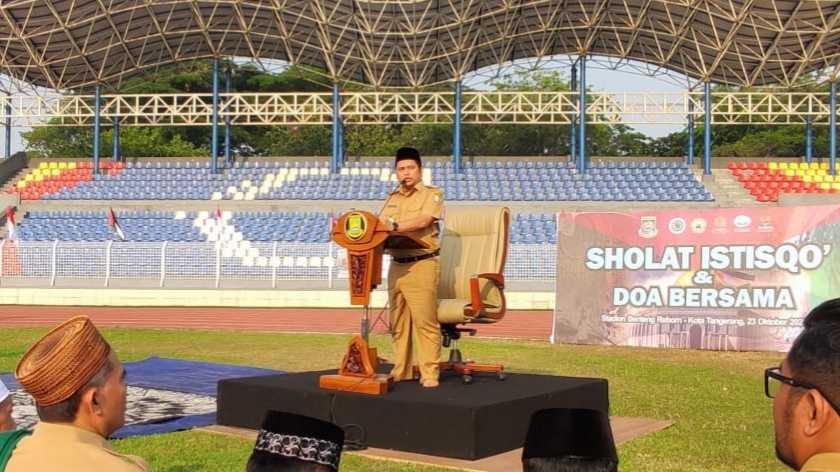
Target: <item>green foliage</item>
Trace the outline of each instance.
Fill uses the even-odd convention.
[[[805,155],[805,125],[780,124],[776,125],[754,125],[738,125],[714,126],[712,130],[712,152],[713,156],[738,157],[797,157]],[[687,131],[682,130],[652,141],[652,155],[669,156],[683,156],[687,151]],[[763,88],[764,91],[771,90],[782,92],[820,92],[827,93],[829,88],[828,84],[815,84],[813,74],[805,74],[792,89],[778,88]],[[813,151],[815,156],[828,155],[828,130],[824,125],[818,126],[814,125],[813,130]],[[695,154],[699,156],[702,152],[703,126],[701,122],[695,129]],[[712,92],[749,92],[753,89],[722,86],[714,86]]]

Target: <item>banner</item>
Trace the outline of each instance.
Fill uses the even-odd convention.
[[[554,341],[590,344],[730,350],[757,350],[786,351],[800,330],[803,317],[822,301],[840,296],[840,206],[723,208],[708,210],[639,211],[618,213],[590,212],[562,212],[558,214],[557,275]]]

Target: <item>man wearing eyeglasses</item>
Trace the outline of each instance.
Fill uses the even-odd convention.
[[[773,414],[777,458],[793,469],[805,472],[840,471],[840,383],[840,298],[824,303],[812,310],[805,319],[803,332],[798,336],[780,367],[772,367],[765,370],[765,394],[773,400]]]

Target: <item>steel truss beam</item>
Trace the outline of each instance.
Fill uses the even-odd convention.
[[[331,83],[353,81],[381,87],[417,87],[460,79],[468,72],[506,64],[519,59],[589,55],[641,61],[685,74],[696,79],[736,85],[793,84],[808,72],[834,68],[836,74],[840,56],[840,0],[518,0],[391,0],[387,1],[307,0],[5,0],[0,3],[0,71],[23,81],[62,90],[112,84],[143,70],[180,61],[224,56],[283,61],[315,67],[329,77]]]
[[[712,94],[712,123],[716,125],[757,124],[803,124],[810,115],[815,125],[827,125],[829,117],[829,93],[716,92]],[[578,110],[577,94],[572,92],[513,92],[509,91],[477,92],[462,93],[462,123],[469,124],[516,123],[521,124],[568,124]],[[455,112],[454,92],[341,92],[341,115],[343,124],[419,124],[452,123]],[[235,125],[331,125],[333,120],[332,93],[220,93],[219,116]],[[590,92],[585,115],[587,124],[685,124],[688,114],[698,119],[703,116],[703,93]],[[103,95],[101,113],[103,124],[110,125],[117,116],[122,126],[212,126],[213,105],[212,94]],[[9,109],[14,126],[86,126],[92,124],[95,113],[95,96],[87,95],[57,97],[0,95],[0,123],[5,121]]]

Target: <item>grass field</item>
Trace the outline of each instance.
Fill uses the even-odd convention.
[[[771,403],[763,394],[763,368],[780,363],[783,353],[728,353],[634,348],[552,345],[544,343],[491,340],[465,340],[460,347],[472,358],[506,363],[510,371],[608,378],[612,415],[641,416],[676,421],[671,428],[632,441],[619,449],[621,471],[784,471],[774,457]],[[156,356],[238,364],[292,371],[312,370],[337,367],[348,336],[201,331],[132,329],[104,329],[104,333],[125,362]],[[250,441],[203,432],[192,431],[117,441],[115,446],[121,451],[144,456],[158,471],[242,471],[252,445]],[[23,352],[46,329],[3,329],[0,350],[0,372],[12,371]],[[404,471],[429,472],[443,469],[372,460],[346,454],[342,459],[342,471]],[[372,342],[386,358],[391,351],[387,338],[375,337]]]

